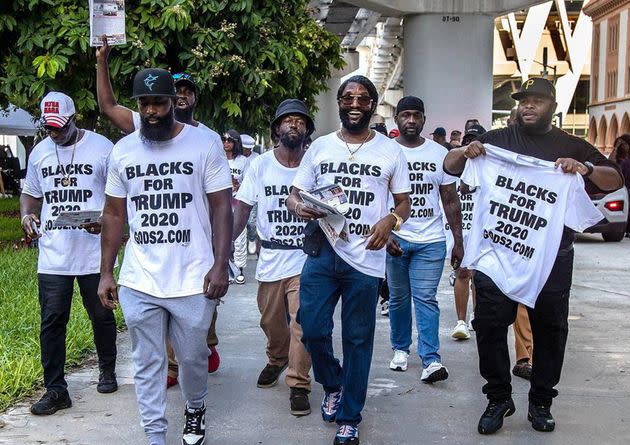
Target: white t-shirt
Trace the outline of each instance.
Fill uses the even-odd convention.
[[[242,184],[245,174],[250,163],[249,159],[242,155],[240,155],[232,159],[228,159],[228,163],[230,168],[231,176],[236,180],[239,185]]]
[[[107,176],[107,159],[112,148],[112,142],[102,136],[84,129],[83,136],[76,145],[73,161],[71,165],[73,145],[65,147],[57,146],[59,162],[55,150],[55,143],[48,137],[35,146],[29,158],[23,193],[36,198],[42,198],[41,221],[40,231],[42,236],[39,240],[38,273],[62,275],[84,275],[98,273],[100,268],[100,235],[95,235],[77,227],[68,227],[54,228],[53,224],[60,212],[79,210],[102,210],[105,199],[104,189]],[[65,188],[61,183],[63,176],[59,161],[69,176],[71,183]]]
[[[171,140],[153,144],[143,143],[138,130],[122,139],[114,146],[110,160],[106,194],[113,197],[127,199],[127,215],[130,233],[119,278],[119,284],[161,298],[178,297],[203,293],[203,278],[213,264],[212,231],[206,194],[230,188],[231,181],[227,164],[222,147],[205,131],[185,124],[181,132]]]
[[[537,298],[551,272],[559,248],[564,226],[580,232],[601,220],[603,216],[595,207],[584,189],[584,182],[580,174],[564,174],[560,168],[553,168],[555,163],[521,155],[485,143],[487,155],[468,160],[461,179],[471,187],[478,187],[472,228],[467,241],[462,266],[480,271],[489,276],[501,291],[510,298],[529,307],[534,307]]]
[[[290,192],[290,188],[298,169],[285,167],[276,159],[275,152],[271,151],[264,154],[255,159],[248,168],[243,182],[236,196],[237,199],[251,206],[258,204],[256,224],[258,235],[261,240],[276,242],[287,245],[300,247],[300,249],[286,250],[261,248],[256,271],[256,279],[263,282],[272,282],[300,274],[307,255],[301,250],[304,228],[306,223],[289,213],[286,202]]]
[[[461,181],[457,179],[456,184],[461,206],[462,229],[463,242],[465,246],[471,227],[472,229],[472,223],[474,211],[474,205],[477,194],[476,193],[476,189],[472,189],[471,193],[461,193]],[[447,257],[450,257],[454,244],[454,238],[449,224],[443,214],[443,221],[444,232],[446,236],[447,253]]]
[[[385,248],[378,251],[365,250],[368,240],[367,236],[373,225],[389,213],[388,200],[390,194],[408,193],[410,189],[409,177],[406,159],[398,143],[377,132],[374,137],[355,152],[353,160],[349,160],[349,153],[345,143],[334,132],[316,139],[305,154],[293,184],[301,190],[309,190],[329,184],[339,184],[348,196],[350,209],[347,215],[349,236],[348,241],[339,240],[334,247],[335,252],[345,261],[355,269],[367,275],[383,278],[385,271]],[[351,147],[354,152],[359,145]]]
[[[426,138],[424,143],[418,147],[410,148],[399,144],[407,160],[411,190],[410,196],[411,206],[411,213],[409,219],[402,224],[400,231],[395,234],[408,242],[417,243],[430,243],[442,241],[446,239],[442,226],[442,212],[440,192],[440,186],[454,183],[456,178],[445,173],[443,169],[443,163],[448,151],[444,146]],[[393,198],[389,206],[393,208]]]

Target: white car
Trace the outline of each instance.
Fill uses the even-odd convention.
[[[585,233],[601,233],[604,240],[609,242],[622,240],[626,232],[626,227],[628,219],[629,205],[629,197],[627,188],[625,186],[620,189],[607,194],[602,193],[590,195],[593,202],[605,217],[599,223],[585,230]]]

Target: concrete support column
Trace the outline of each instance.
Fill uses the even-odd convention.
[[[421,14],[404,16],[404,94],[420,97],[425,103],[427,119],[423,133],[427,137],[438,125],[447,129],[447,135],[454,129],[463,130],[467,119],[477,119],[486,129],[490,129],[492,113],[493,71],[493,37],[494,17],[489,15],[476,14]]]
[[[322,92],[317,96],[316,101],[318,109],[314,116],[315,131],[312,137],[313,140],[318,137],[332,132],[338,130],[340,126],[336,94],[337,96],[337,91],[341,84],[342,78],[355,71],[359,68],[359,53],[355,51],[344,53],[344,58],[346,65],[343,69],[334,71],[331,76],[327,81],[327,90]]]

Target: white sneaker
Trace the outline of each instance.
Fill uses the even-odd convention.
[[[403,372],[407,370],[407,365],[408,353],[404,351],[400,350],[394,350],[394,356],[389,365],[390,369],[396,371],[401,371]]]
[[[234,282],[237,284],[241,285],[245,284],[245,279],[242,268],[240,268],[239,271],[238,275],[235,277]]]
[[[421,380],[425,383],[433,383],[439,381],[448,379],[448,369],[438,362],[432,362],[427,368],[423,369],[421,376]]]
[[[465,340],[470,339],[470,333],[468,328],[468,324],[463,320],[458,320],[456,327],[454,329],[451,334],[452,338],[460,340]]]
[[[388,317],[389,315],[389,301],[387,300],[382,300],[380,306],[381,306],[380,313],[383,316]]]
[[[248,254],[253,255],[256,253],[257,248],[256,241],[248,241]]]

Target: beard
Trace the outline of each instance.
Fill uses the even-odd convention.
[[[158,118],[158,122],[154,124],[149,123],[147,117],[141,116],[141,121],[140,134],[143,141],[151,143],[156,142],[165,141],[171,138],[171,133],[175,125],[174,116],[174,109],[172,106],[170,110],[164,117]]]
[[[289,132],[287,132],[280,135],[280,142],[286,147],[291,150],[302,149],[305,138],[305,134],[299,133],[297,137],[292,136]]]
[[[188,106],[190,107],[183,108],[175,107],[174,110],[174,116],[176,120],[182,123],[190,124],[192,122],[193,110],[194,112],[193,107]]]
[[[339,109],[339,116],[343,127],[347,129],[350,132],[358,132],[364,129],[369,126],[369,123],[373,113],[372,111],[368,112],[364,112],[363,115],[359,121],[355,123],[350,123],[349,110]]]
[[[531,134],[541,134],[546,132],[549,125],[553,120],[554,111],[551,106],[546,113],[533,123],[524,123],[521,113],[517,113],[516,118],[517,123],[526,133]]]

